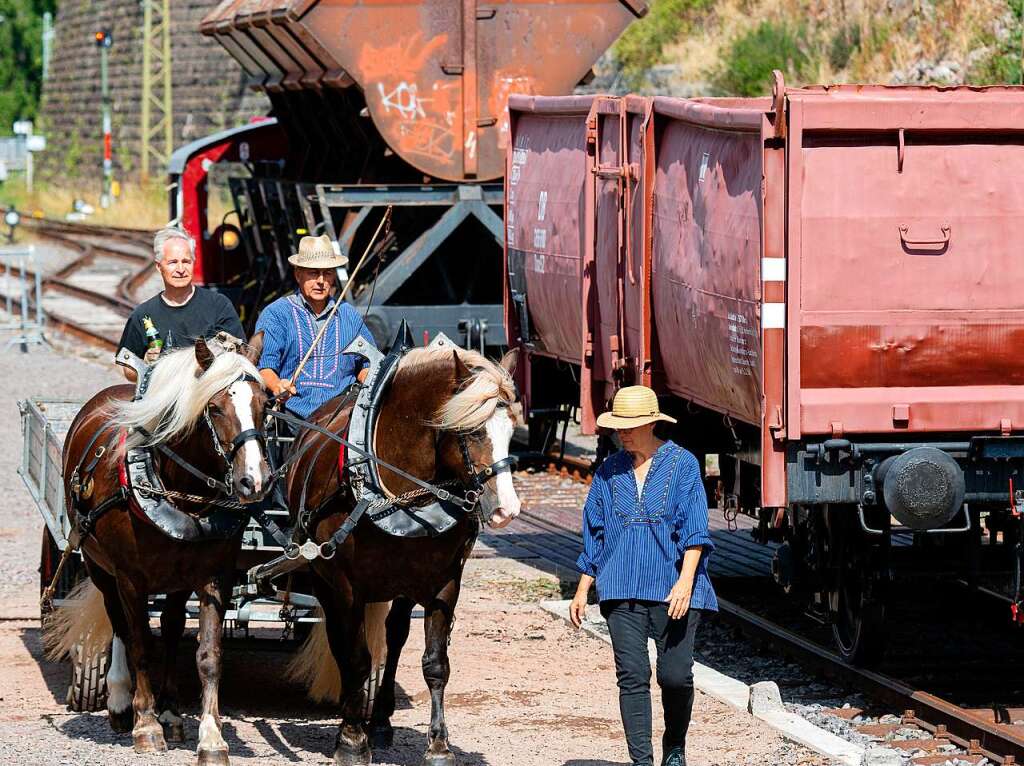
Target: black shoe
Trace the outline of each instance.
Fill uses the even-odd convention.
[[[676,747],[667,752],[664,756],[662,762],[662,766],[686,766],[685,754],[681,747]]]

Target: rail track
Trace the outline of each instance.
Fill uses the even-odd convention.
[[[41,275],[43,304],[48,326],[106,351],[116,352],[124,321],[138,302],[136,292],[150,276],[152,260],[149,255],[151,233],[140,230],[33,218],[25,216],[22,224],[39,237],[57,243],[63,248],[77,253],[76,257],[51,274]],[[27,270],[26,276],[33,280],[36,274]]]
[[[893,637],[898,646],[877,670],[852,667],[829,648],[830,632],[777,594],[774,584],[766,578],[716,578],[720,609],[719,619],[765,647],[829,678],[859,690],[872,704],[872,712],[897,715],[899,722],[859,726],[861,733],[880,738],[901,729],[902,740],[879,744],[930,753],[913,759],[915,766],[988,761],[1006,765],[1024,763],[1024,634],[997,625],[1006,603],[992,603],[989,615],[976,593],[967,589],[899,603],[900,637]],[[516,543],[554,564],[557,572],[572,572],[581,540],[579,530],[565,523],[566,515],[526,509],[510,530]],[[536,483],[551,485],[550,473],[572,476],[569,470],[548,472],[516,474],[524,488]],[[959,752],[938,752],[939,745],[954,745]],[[547,488],[534,491],[542,496],[553,491]]]

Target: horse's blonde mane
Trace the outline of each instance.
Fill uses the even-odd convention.
[[[515,400],[515,388],[512,378],[506,370],[477,352],[461,349],[456,350],[461,360],[473,373],[462,385],[457,393],[438,409],[432,424],[444,430],[473,431],[483,426],[490,418],[500,404],[509,405]],[[401,362],[400,371],[410,371],[419,366],[443,364],[453,365],[452,348],[415,348],[407,353]]]
[[[208,369],[202,374],[192,347],[164,354],[154,367],[146,394],[139,401],[120,401],[112,404],[111,419],[117,426],[129,429],[144,428],[150,435],[149,440],[132,431],[128,442],[129,446],[159,443],[189,432],[194,426],[210,399],[244,373],[261,382],[259,372],[253,363],[238,353],[225,351],[217,355]]]

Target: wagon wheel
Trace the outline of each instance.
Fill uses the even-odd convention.
[[[885,583],[888,576],[886,539],[879,542],[871,540],[858,524],[856,509],[848,506],[833,506],[826,510],[826,543],[828,567],[830,573],[827,596],[828,610],[836,647],[847,663],[858,665],[869,665],[877,663],[884,653],[887,636],[885,630]]]
[[[101,652],[83,653],[83,647],[77,646],[70,657],[70,681],[65,702],[69,709],[76,712],[100,711],[106,708],[106,673],[109,662],[109,648]],[[60,560],[61,552],[48,529],[44,527],[43,531],[40,570],[40,593],[50,585]],[[82,562],[78,555],[71,555],[66,563],[57,582],[54,594],[55,601],[66,598],[72,590],[86,575]]]
[[[109,646],[101,652],[84,653],[82,645],[77,645],[71,654],[71,676],[66,701],[69,710],[77,712],[92,712],[105,710],[107,701],[106,674],[109,667],[110,651]]]

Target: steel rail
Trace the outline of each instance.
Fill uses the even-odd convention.
[[[80,255],[51,275],[40,277],[43,289],[59,292],[90,303],[107,307],[126,318],[138,303],[134,293],[151,267],[152,261],[141,253],[136,254],[114,246],[105,246],[102,242],[82,241],[81,236],[99,239],[113,239],[140,247],[148,247],[148,233],[142,231],[32,218],[24,218],[30,222],[30,229],[39,236],[60,242],[62,246],[78,251]],[[95,264],[99,256],[139,265],[119,280],[115,294],[94,290],[73,282],[74,275]],[[84,322],[60,312],[46,311],[48,325],[60,332],[77,338],[106,351],[117,351],[117,338],[111,337],[90,327]],[[0,266],[0,273],[8,271],[15,275],[22,270]],[[34,272],[25,268],[26,277],[34,278]]]

